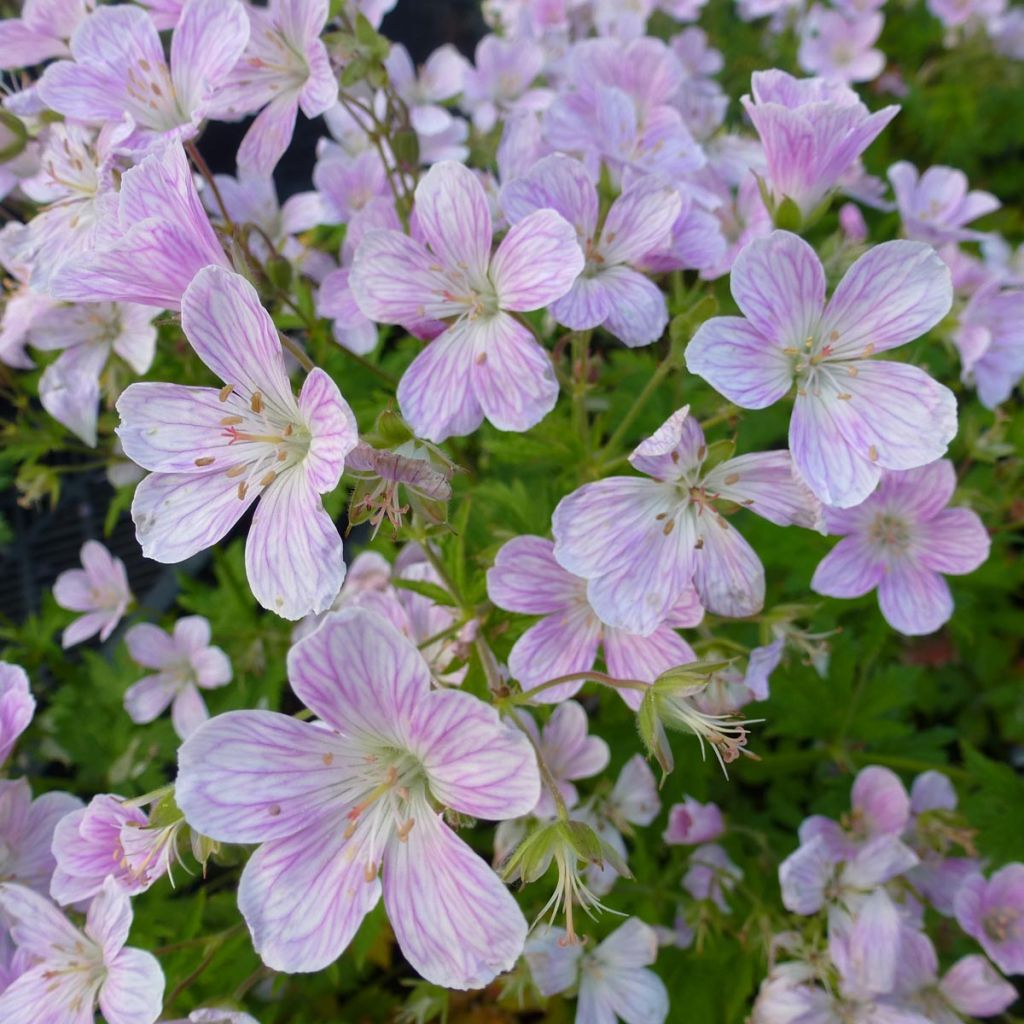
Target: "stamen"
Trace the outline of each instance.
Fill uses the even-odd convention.
[[[234,426],[244,422],[244,417],[237,415],[232,415],[221,418],[220,422],[222,426]]]
[[[194,462],[197,467],[203,467],[211,465],[215,462],[215,458],[212,456],[205,456],[194,459]]]
[[[229,383],[224,385],[220,390],[218,394],[218,398],[221,403],[226,402],[234,390],[234,385]]]
[[[276,471],[270,470],[259,482],[261,487],[267,487],[276,480],[277,475]]]
[[[250,406],[253,412],[259,414],[263,412],[264,405],[261,393],[257,391],[251,396]]]
[[[244,500],[246,496],[248,489],[248,485],[244,481],[239,483],[237,492],[239,500]]]

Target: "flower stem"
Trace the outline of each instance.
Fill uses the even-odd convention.
[[[577,681],[588,681],[597,682],[616,689],[627,689],[644,690],[648,689],[649,684],[639,680],[618,679],[601,672],[593,671],[572,673],[554,678],[528,690],[508,697],[505,702],[514,705],[528,705],[532,703],[535,696],[539,693],[565,683]]]

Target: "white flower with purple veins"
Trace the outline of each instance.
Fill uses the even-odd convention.
[[[543,49],[537,41],[525,38],[504,38],[489,33],[477,44],[473,65],[465,71],[464,92],[461,104],[471,114],[475,128],[482,133],[488,133],[497,123],[502,113],[513,114],[517,112],[542,110],[550,103],[552,96],[550,90],[530,87],[544,68],[545,56]]]
[[[66,570],[57,577],[53,589],[54,598],[61,607],[72,611],[85,613],[65,628],[62,637],[62,645],[65,649],[90,638],[98,633],[101,642],[106,641],[120,621],[132,599],[125,567],[121,559],[114,556],[99,542],[89,540],[82,546],[80,554],[82,568]]]
[[[10,755],[17,740],[32,721],[36,705],[35,700],[31,693],[28,676],[20,666],[6,662],[0,662],[0,767]]]
[[[133,919],[130,897],[110,878],[89,905],[83,932],[77,928],[48,900],[19,885],[0,885],[0,908],[11,923],[11,935],[17,947],[33,963],[0,996],[0,1018],[7,1024],[92,1024],[98,1009],[108,1024],[152,1024],[160,1017],[165,983],[159,963],[149,952],[125,946]]]
[[[554,557],[567,571],[587,580],[587,600],[602,622],[648,637],[676,608],[692,583],[704,608],[717,614],[738,617],[756,614],[764,604],[764,568],[753,549],[722,515],[717,502],[737,504],[776,524],[819,528],[821,507],[795,472],[787,450],[748,454],[724,461],[705,472],[703,465],[707,451],[703,431],[686,406],[676,412],[629,456],[630,463],[646,477],[612,477],[582,486],[560,502],[553,515]]]
[[[620,1019],[628,1024],[661,1024],[667,1019],[669,1008],[668,994],[663,982],[650,967],[657,959],[658,941],[656,931],[637,918],[630,918],[590,951],[580,942],[569,942],[563,929],[546,926],[537,929],[526,944],[525,959],[535,983],[542,996],[560,994],[578,985],[576,1024],[611,1024]]]
[[[117,303],[90,303],[58,306],[45,312],[32,322],[28,342],[37,349],[46,351],[61,350],[59,357],[44,370],[39,382],[39,401],[50,415],[91,447],[96,447],[101,375],[112,353],[128,364],[132,371],[141,375],[149,369],[155,353],[157,330],[153,322],[159,311],[151,307]]]
[[[165,140],[194,138],[201,122],[210,112],[211,101],[245,48],[250,32],[245,10],[239,0],[188,0],[172,37],[169,67],[156,26],[144,10],[130,5],[102,6],[81,23],[70,40],[71,58],[48,66],[38,85],[41,100],[60,114],[89,124],[122,123],[132,131],[119,145],[132,152],[147,151]]]
[[[1024,376],[1024,288],[1001,289],[995,281],[980,287],[962,310],[953,339],[959,350],[962,364],[962,379],[974,385],[981,403],[991,409],[1008,400]]]
[[[642,176],[613,202],[599,230],[599,204],[597,188],[583,164],[568,157],[556,154],[539,160],[525,176],[508,183],[501,192],[501,206],[511,223],[516,223],[538,210],[553,209],[573,225],[587,264],[566,294],[550,305],[550,312],[557,321],[574,330],[587,330],[600,326],[631,347],[649,344],[659,339],[669,319],[665,297],[653,283],[630,264],[667,243],[671,230],[684,205],[679,192],[670,183],[655,176]]]
[[[846,83],[873,81],[885,69],[885,56],[880,50],[873,48],[881,33],[884,20],[882,15],[874,13],[860,14],[852,18],[816,4],[809,11],[802,26],[798,62],[803,70],[826,79]]]
[[[297,696],[323,721],[312,723],[269,711],[234,711],[208,721],[181,746],[176,797],[189,823],[205,835],[231,843],[261,844],[243,869],[238,902],[263,961],[278,971],[303,972],[322,970],[339,956],[381,896],[404,957],[425,979],[451,989],[479,988],[512,966],[522,951],[528,926],[516,902],[491,868],[444,823],[441,806],[482,819],[499,820],[528,814],[539,798],[540,780],[532,745],[522,732],[502,722],[494,708],[458,690],[431,690],[430,671],[417,649],[383,619],[356,607],[335,614],[288,652],[289,678]]]
[[[748,409],[763,409],[782,399],[795,385],[796,397],[788,435],[794,464],[811,490],[824,504],[846,508],[862,503],[875,488],[884,470],[908,470],[940,459],[957,430],[956,400],[952,392],[915,366],[870,358],[916,339],[937,324],[951,308],[953,295],[949,270],[929,245],[896,240],[873,247],[851,266],[826,305],[826,280],[821,261],[809,244],[790,232],[777,231],[748,245],[736,259],[731,276],[732,295],[744,316],[714,317],[701,325],[685,351],[687,366],[735,404]]]
[[[693,899],[699,901],[711,901],[724,913],[731,911],[725,896],[734,889],[743,876],[743,870],[730,859],[724,848],[715,843],[706,843],[697,847],[690,856],[688,869],[682,881],[682,886]]]
[[[69,55],[68,42],[78,25],[93,9],[95,0],[24,0],[19,17],[0,20],[0,68],[5,70],[31,67],[52,58]]]
[[[967,177],[961,170],[940,165],[929,167],[921,175],[910,162],[900,161],[889,167],[887,174],[893,189],[904,232],[908,238],[939,245],[949,242],[975,241],[984,237],[984,233],[967,227],[968,223],[1000,208],[1000,201],[987,191],[969,190]]]
[[[117,431],[127,456],[151,473],[136,489],[132,512],[143,554],[160,562],[177,563],[218,542],[259,497],[246,544],[246,570],[254,595],[263,606],[290,620],[327,608],[339,591],[345,572],[341,538],[320,497],[337,487],[346,457],[358,440],[353,414],[332,379],[320,368],[308,373],[297,402],[287,375],[278,332],[253,288],[243,277],[219,267],[208,267],[197,274],[182,299],[182,329],[199,357],[225,383],[221,389],[158,383],[133,383],[116,403],[122,421]]]
[[[956,473],[950,460],[941,460],[907,472],[885,472],[877,490],[861,504],[851,509],[825,509],[827,532],[845,536],[817,567],[810,586],[818,593],[841,598],[859,597],[877,588],[879,605],[885,619],[893,628],[907,635],[923,635],[937,631],[953,614],[953,600],[943,575],[964,575],[974,571],[989,557],[990,539],[978,513],[966,508],[946,508],[956,486]]]
[[[1010,974],[1024,974],[1024,864],[1012,863],[998,870],[987,880],[978,873],[963,883],[955,896],[955,915],[962,929],[978,941],[986,953],[1003,972]]]
[[[223,650],[210,644],[211,633],[209,621],[201,616],[186,616],[175,623],[171,634],[150,623],[140,623],[130,628],[125,635],[125,642],[134,661],[143,667],[157,670],[129,688],[124,697],[125,708],[132,720],[140,724],[152,723],[170,704],[174,730],[184,740],[209,717],[200,689],[220,688],[230,682],[232,675],[231,662]]]
[[[56,826],[67,815],[81,808],[81,801],[72,795],[60,792],[50,792],[33,799],[27,779],[14,780],[0,779],[0,879],[26,886],[40,893],[48,893],[56,862],[51,848]]]
[[[265,8],[247,4],[249,35],[245,50],[223,80],[215,83],[212,105],[218,114],[239,114],[260,111],[246,133],[238,150],[237,159],[239,167],[251,168],[263,176],[269,176],[288,147],[294,131],[298,109],[311,119],[321,115],[338,101],[338,84],[326,47],[320,38],[328,17],[329,0],[271,0]]]
[[[396,393],[403,415],[419,436],[438,442],[474,431],[485,417],[500,430],[525,431],[541,420],[555,405],[559,388],[548,354],[514,313],[543,308],[566,294],[585,263],[572,226],[553,210],[539,210],[512,227],[492,256],[492,220],[485,190],[476,175],[462,164],[446,161],[433,166],[416,187],[414,212],[423,242],[394,230],[368,232],[357,249],[348,284],[363,314],[378,322],[414,325],[427,320],[452,320],[451,325],[422,351],[404,373]]]
[[[555,559],[553,541],[529,535],[511,539],[500,549],[487,576],[488,595],[494,604],[508,611],[543,616],[516,641],[509,656],[509,671],[527,692],[560,676],[591,671],[602,647],[607,673],[618,679],[652,682],[667,669],[696,660],[693,650],[674,630],[699,625],[704,612],[692,587],[686,587],[663,621],[644,637],[603,623],[587,598],[587,581],[565,570]],[[557,703],[574,695],[584,685],[581,677],[538,691],[533,698],[535,703]],[[638,689],[617,689],[617,693],[635,710],[643,697]]]
[[[411,126],[420,135],[435,135],[448,129],[453,119],[452,115],[442,104],[455,98],[462,90],[468,62],[453,45],[447,44],[433,51],[418,73],[406,48],[401,43],[392,43],[385,65],[393,87],[408,108]]]

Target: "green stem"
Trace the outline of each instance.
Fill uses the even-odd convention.
[[[565,683],[577,681],[589,682],[597,682],[616,689],[633,689],[645,691],[649,688],[649,684],[636,680],[618,679],[601,672],[592,670],[587,672],[572,673],[554,678],[527,691],[509,696],[505,702],[512,705],[528,705],[532,703],[535,696],[539,693]]]
[[[651,376],[631,407],[626,413],[602,450],[601,454],[605,456],[615,452],[625,437],[631,425],[646,403],[664,379],[674,367],[673,359],[666,358],[659,365]]]

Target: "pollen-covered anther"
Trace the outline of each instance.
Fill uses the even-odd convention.
[[[258,390],[252,394],[250,401],[250,407],[254,413],[258,414],[262,413],[264,406],[262,395]]]
[[[232,426],[236,426],[244,422],[244,417],[237,415],[230,415],[224,417],[220,420],[220,424],[227,427]]]
[[[411,818],[401,824],[396,831],[397,836],[400,842],[407,842],[410,833],[415,824],[415,820]]]
[[[194,464],[198,467],[205,467],[211,465],[215,462],[215,457],[211,456],[202,456],[204,457],[199,457],[194,460]]]
[[[223,403],[227,401],[234,389],[234,385],[229,383],[224,385],[218,392],[218,400]]]

